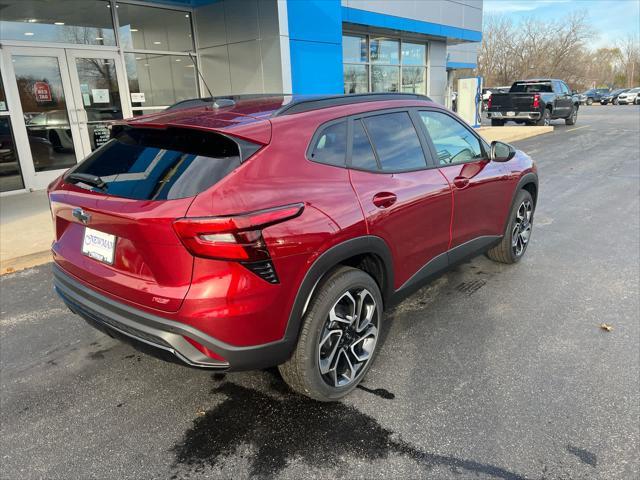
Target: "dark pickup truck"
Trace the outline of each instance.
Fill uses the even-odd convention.
[[[498,93],[492,94],[488,101],[488,110],[487,115],[491,122],[492,126],[503,126],[506,121],[511,121],[533,125],[549,125],[552,119],[564,119],[567,125],[574,125],[577,119],[578,109],[580,104],[578,97],[563,81],[554,79],[533,79],[514,82],[508,93]]]

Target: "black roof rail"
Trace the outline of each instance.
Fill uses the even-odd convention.
[[[429,97],[420,94],[402,93],[389,93],[382,92],[378,93],[329,95],[322,96],[302,97],[296,98],[294,95],[292,101],[274,112],[271,116],[276,117],[304,112],[337,106],[376,101],[395,100],[406,100],[410,99],[415,100],[432,101]]]
[[[257,98],[280,97],[285,94],[280,93],[260,94],[247,94],[227,95],[223,95],[212,97],[193,98],[180,101],[168,107],[165,111],[179,110],[217,103],[217,107],[223,107],[234,106],[231,102],[235,102],[239,100]]]

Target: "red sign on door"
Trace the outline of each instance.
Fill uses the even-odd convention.
[[[39,81],[34,83],[34,92],[37,103],[51,102],[52,100],[51,88],[47,82]]]

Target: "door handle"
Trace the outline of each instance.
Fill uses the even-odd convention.
[[[459,177],[455,177],[453,182],[456,187],[460,189],[462,189],[468,186],[469,184],[469,178],[461,176],[457,176]]]
[[[397,200],[397,196],[395,194],[388,192],[380,192],[374,195],[373,200],[374,205],[380,208],[387,208],[394,204]]]

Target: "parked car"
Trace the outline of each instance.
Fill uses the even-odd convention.
[[[529,244],[538,190],[537,168],[529,156],[500,141],[489,145],[456,115],[424,96],[409,94],[369,94],[319,97],[265,97],[188,101],[162,113],[121,122],[112,128],[112,140],[51,184],[48,193],[56,228],[53,246],[55,288],[72,311],[107,333],[174,356],[188,365],[219,370],[241,370],[276,366],[292,389],[317,400],[332,401],[344,397],[362,380],[379,349],[384,310],[442,271],[484,251],[494,261],[509,264],[520,261]]]
[[[581,104],[591,105],[595,102],[600,102],[602,96],[610,93],[610,89],[606,88],[599,88],[597,89],[591,89],[586,91],[579,95],[579,100]]]
[[[619,104],[640,104],[640,86],[635,88],[631,89],[624,93],[618,96],[618,100]]]
[[[560,118],[565,120],[566,125],[574,125],[577,120],[579,105],[577,97],[569,89],[564,81],[553,79],[532,79],[518,81],[513,84],[508,93],[492,94],[489,99],[487,116],[491,121],[492,126],[502,126],[508,121],[537,125],[549,125],[551,120]]]
[[[628,91],[630,89],[616,89],[609,93],[602,96],[600,100],[600,104],[604,105],[611,104],[617,105],[618,103],[618,96],[623,93]]]

